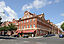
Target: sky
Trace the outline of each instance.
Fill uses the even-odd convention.
[[[12,21],[13,18],[18,19],[23,17],[24,15],[24,13],[26,10],[32,13],[34,13],[38,15],[44,13],[45,15],[45,19],[48,20],[48,19],[52,22],[58,26],[64,22],[64,0],[0,0],[0,15],[2,18],[3,23],[5,21]],[[4,12],[6,13],[3,13]]]

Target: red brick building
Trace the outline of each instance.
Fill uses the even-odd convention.
[[[49,21],[51,20],[45,20],[44,15],[44,13],[39,15],[33,14],[27,11],[26,12],[25,10],[24,15],[23,17],[19,19],[18,23],[18,27],[17,31],[19,31],[19,33],[27,34],[31,36],[33,35],[36,36],[40,36],[46,34],[58,34],[63,32],[58,28],[57,28],[56,24],[55,26],[52,22]],[[21,31],[21,32],[20,33],[20,31]]]
[[[30,36],[34,35],[35,36],[40,36],[46,34],[59,34],[63,32],[56,26],[56,25],[51,22],[49,21],[51,20],[45,20],[44,15],[44,13],[39,15],[33,14],[27,11],[25,11],[24,14],[24,16],[18,20],[13,19],[12,22],[12,23],[16,25],[18,29],[17,30],[16,32],[21,34],[22,35],[26,34]],[[7,22],[6,24],[8,24]]]

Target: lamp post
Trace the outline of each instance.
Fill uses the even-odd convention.
[[[0,15],[0,27],[2,23],[1,21],[2,19]],[[0,12],[1,13],[5,14],[4,13],[6,12]]]
[[[0,15],[0,27],[2,23],[1,21],[2,19]]]

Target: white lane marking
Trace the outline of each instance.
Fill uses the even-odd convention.
[[[46,44],[48,43],[42,42],[36,42],[36,44]]]
[[[0,39],[1,40],[6,40],[4,39]]]
[[[29,43],[29,41],[24,41],[24,43]]]

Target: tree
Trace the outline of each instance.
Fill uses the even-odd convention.
[[[8,26],[8,30],[10,31],[15,30],[17,30],[17,27],[12,23],[11,22]]]
[[[61,27],[64,32],[64,22],[61,26]]]
[[[17,30],[17,27],[12,23],[11,22],[8,26],[8,29],[7,30],[11,32],[11,36],[12,35],[14,30]]]
[[[0,27],[0,30],[1,32],[4,31],[4,36],[7,32],[8,27],[6,26],[2,27]]]
[[[2,27],[0,27],[0,31],[7,31],[8,27],[6,26]]]
[[[7,26],[1,27],[0,26],[0,31],[4,31],[4,34],[5,36],[5,32],[10,31],[11,31],[12,34],[13,30],[17,30],[17,27],[13,24],[12,23]]]

